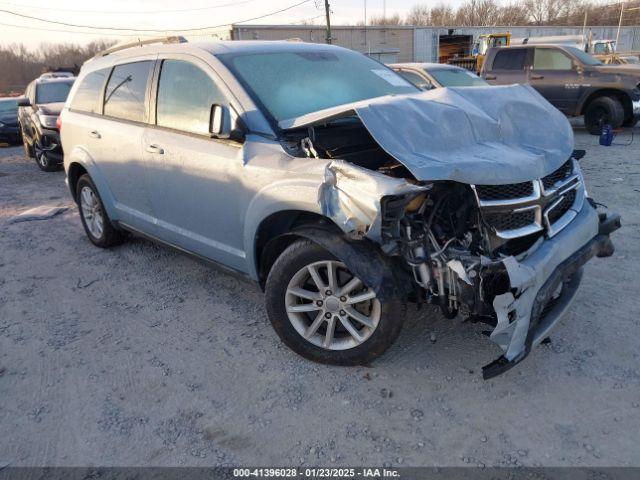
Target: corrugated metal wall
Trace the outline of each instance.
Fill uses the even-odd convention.
[[[336,26],[332,28],[333,44],[365,53],[371,53],[374,57],[388,59],[401,62],[438,62],[439,36],[452,34],[461,35],[473,35],[475,40],[480,34],[510,31],[514,38],[565,35],[580,35],[583,31],[582,27],[415,27],[406,26],[388,27]],[[284,40],[292,38],[299,38],[306,42],[325,43],[326,29],[321,26],[239,25],[234,25],[232,29],[232,38],[239,40]],[[618,50],[622,52],[632,50],[640,50],[640,27],[623,27],[620,34]],[[587,27],[596,39],[616,39],[617,27]]]
[[[414,59],[414,27],[356,27],[335,26],[332,30],[333,44],[365,53],[380,54],[390,53],[395,57],[394,61],[409,62]],[[237,40],[284,40],[294,38],[299,38],[306,42],[325,43],[326,31],[324,27],[314,26],[261,26],[257,25],[241,26],[235,25],[233,29],[232,37]]]

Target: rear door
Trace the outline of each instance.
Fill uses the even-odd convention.
[[[505,48],[497,51],[492,63],[491,68],[487,65],[483,74],[483,76],[488,83],[495,85],[509,85],[517,83],[523,84],[528,82],[529,49],[525,48]]]
[[[142,152],[142,137],[148,117],[149,91],[151,75],[155,62],[155,57],[117,65],[112,70],[104,92],[102,116],[93,116],[87,123],[85,134],[91,147],[91,153],[114,198],[114,206],[121,221],[141,231],[152,234],[155,228],[154,215],[146,184],[146,175]]]
[[[575,110],[576,103],[580,97],[583,83],[583,75],[578,72],[571,57],[561,49],[546,47],[536,47],[533,58],[532,67],[530,73],[530,84],[534,88],[553,105],[560,110],[567,113]]]
[[[209,131],[212,104],[230,107],[230,94],[209,65],[197,57],[179,54],[161,55],[156,71],[154,83],[155,113],[143,136],[143,153],[149,174],[149,186],[154,209],[157,215],[157,236],[167,242],[239,270],[246,269],[242,230],[243,220],[241,209],[244,187],[241,177],[243,171],[242,144],[234,141],[212,138]]]

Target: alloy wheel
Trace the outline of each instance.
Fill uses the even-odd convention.
[[[308,341],[319,347],[330,350],[344,350],[356,347],[364,342],[373,334],[379,323],[381,314],[381,304],[374,291],[366,287],[360,279],[351,273],[342,262],[329,260],[312,263],[299,270],[292,278],[287,288],[285,298],[286,309],[289,320],[298,333]]]
[[[47,153],[38,142],[35,142],[34,147],[36,160],[41,167],[45,168],[45,169],[49,167],[49,160],[47,154]]]
[[[80,193],[80,205],[83,217],[88,230],[94,238],[98,239],[102,237],[104,230],[104,219],[99,201],[91,188],[87,186],[83,186]]]

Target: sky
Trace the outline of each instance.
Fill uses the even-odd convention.
[[[0,44],[23,43],[32,49],[43,43],[83,43],[102,38],[109,38],[124,41],[144,36],[152,37],[178,33],[174,30],[205,27],[217,27],[211,29],[192,32],[193,39],[203,39],[217,34],[219,38],[227,34],[229,27],[220,25],[248,20],[245,24],[289,24],[312,20],[317,24],[324,24],[324,0],[185,0],[179,1],[161,0],[0,0]],[[355,24],[364,20],[364,0],[330,0],[332,25]],[[403,17],[414,4],[434,5],[444,2],[437,0],[366,0],[367,16],[381,16],[385,3],[387,16],[398,12]],[[124,30],[98,30],[44,22],[39,20],[21,17],[8,12],[64,23],[86,26],[119,28]],[[462,0],[444,0],[456,7]],[[253,20],[249,19],[284,10],[280,13]],[[156,31],[133,32],[125,29],[148,30],[164,30]]]

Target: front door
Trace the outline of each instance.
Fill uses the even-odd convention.
[[[233,141],[212,138],[208,131],[212,104],[229,105],[228,101],[208,65],[196,58],[177,56],[163,59],[159,64],[156,99],[155,118],[145,130],[142,141],[152,203],[157,217],[157,234],[159,238],[177,246],[240,270],[245,270],[242,227],[244,223],[239,200],[245,190],[240,180],[243,168],[242,145]]]
[[[576,103],[580,97],[583,83],[583,76],[574,66],[572,59],[560,49],[536,47],[530,72],[530,83],[540,94],[561,111],[568,113],[575,110]]]

